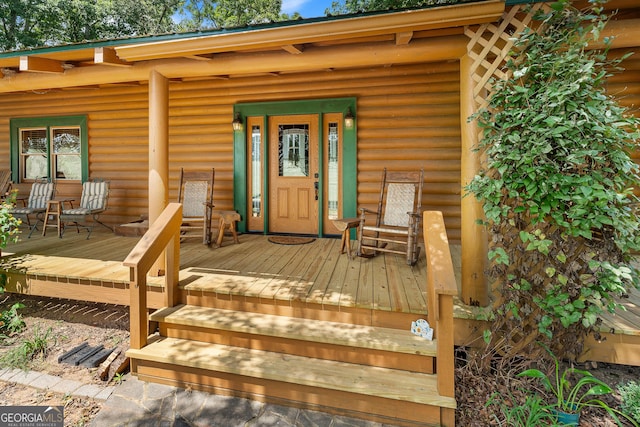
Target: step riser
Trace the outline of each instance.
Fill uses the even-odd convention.
[[[320,411],[406,427],[429,426],[442,425],[442,420],[451,410],[434,406],[377,397],[365,396],[351,393],[254,378],[220,372],[204,370],[190,367],[165,364],[145,360],[131,359],[132,373],[136,374],[140,380],[166,384],[178,387],[246,398],[254,400]]]
[[[189,291],[182,295],[181,300],[184,304],[230,310],[301,318],[306,319],[339,322],[350,324],[373,326],[409,330],[412,322],[419,318],[425,318],[426,313],[416,314],[395,312],[365,308],[337,306],[322,304],[305,303],[298,301],[267,300],[243,295],[217,294],[206,292],[197,292]]]
[[[363,351],[352,347],[274,337],[218,330],[192,326],[179,325],[161,322],[159,326],[161,336],[184,339],[261,350],[352,363],[432,374],[435,372],[433,357],[422,355],[415,355],[370,349]]]

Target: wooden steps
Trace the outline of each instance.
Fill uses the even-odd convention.
[[[195,340],[257,349],[341,361],[433,374],[436,341],[427,341],[412,334],[408,331],[300,318],[239,311],[235,311],[188,305],[180,305],[175,307],[162,309],[150,315],[150,321],[158,323],[161,336]]]
[[[434,373],[434,358],[437,344],[415,336],[408,331],[264,314],[234,311],[187,305],[158,310],[150,316],[150,322],[157,322],[159,332],[144,349],[127,351],[132,363],[132,371],[142,379],[180,386],[248,397],[271,402],[314,409],[398,425],[440,425],[441,408],[455,408],[455,398],[440,396],[437,391],[437,377]]]

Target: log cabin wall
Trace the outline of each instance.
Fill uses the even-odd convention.
[[[231,125],[234,103],[345,97],[357,97],[358,141],[358,206],[375,207],[382,168],[406,170],[425,168],[423,209],[443,210],[450,241],[460,241],[460,129],[459,62],[449,62],[304,73],[174,82],[170,84],[169,121],[171,201],[177,197],[178,174],[181,167],[196,169],[214,167],[216,171],[215,194],[216,209],[233,209],[233,137]],[[110,179],[112,191],[108,210],[104,217],[111,225],[126,222],[147,213],[148,181],[148,88],[146,83],[134,86],[124,86],[3,95],[0,100],[0,153],[7,168],[10,149],[9,122],[10,118],[84,114],[88,115],[89,149],[89,176]],[[59,184],[58,197],[79,197],[80,186],[76,184]]]
[[[10,136],[10,119],[24,117],[38,117],[80,115],[88,115],[89,158],[89,177],[94,178],[103,178],[110,181],[111,190],[108,210],[102,217],[107,223],[116,224],[136,218],[146,210],[147,203],[148,161],[148,104],[147,85],[111,88],[43,91],[35,91],[31,93],[8,94],[0,97],[0,152],[3,157],[3,168],[9,168]],[[79,183],[66,183],[58,180],[56,197],[63,198],[73,197],[79,202],[81,187]],[[28,194],[29,185],[19,186],[21,192]]]
[[[629,109],[629,112],[640,117],[640,52],[636,49],[636,53],[622,62],[621,67],[625,70],[621,73],[617,73],[607,79],[607,89],[608,93],[616,98],[621,105]],[[611,56],[618,57],[629,51],[620,49],[611,52]],[[636,150],[632,155],[636,162],[640,164],[640,150]],[[636,189],[636,193],[640,192],[640,189]]]

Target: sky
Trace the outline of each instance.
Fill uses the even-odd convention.
[[[304,18],[311,18],[324,16],[324,11],[331,6],[332,0],[282,0],[282,12],[284,13],[291,14],[297,11]]]

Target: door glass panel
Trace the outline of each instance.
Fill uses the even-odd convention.
[[[261,180],[262,174],[261,155],[262,151],[261,146],[262,142],[261,137],[261,131],[260,126],[254,125],[251,129],[251,183],[250,187],[251,189],[252,217],[262,217],[262,184]]]
[[[279,176],[284,177],[309,177],[309,124],[282,124],[278,126],[279,168]]]
[[[330,122],[328,125],[328,153],[327,176],[327,197],[328,219],[337,219],[339,215],[339,143],[338,122]]]

